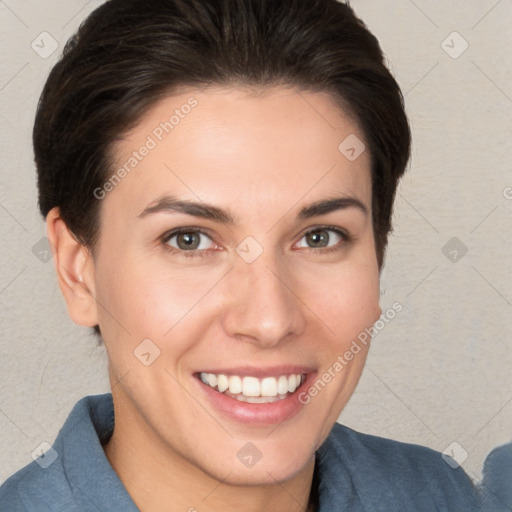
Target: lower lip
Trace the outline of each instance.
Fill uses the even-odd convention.
[[[236,400],[225,395],[215,390],[201,381],[198,377],[194,377],[209,402],[219,411],[224,415],[240,423],[245,423],[253,425],[268,425],[277,424],[289,420],[299,413],[304,406],[298,399],[301,392],[309,388],[314,379],[316,372],[306,374],[306,380],[291,394],[285,398],[275,402],[260,404],[255,404]]]

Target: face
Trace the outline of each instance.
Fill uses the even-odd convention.
[[[116,412],[116,424],[142,449],[155,451],[164,460],[180,460],[214,478],[236,484],[259,484],[287,480],[307,464],[330,431],[357,384],[367,355],[365,347],[341,366],[336,365],[358,335],[379,318],[379,276],[371,218],[370,156],[366,150],[356,159],[348,159],[338,147],[351,134],[365,140],[356,123],[338,108],[327,94],[280,88],[255,91],[220,88],[185,91],[162,100],[115,146],[117,178],[102,189],[100,238],[93,261],[98,320],[108,353]]]

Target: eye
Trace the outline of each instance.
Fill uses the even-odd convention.
[[[314,249],[334,248],[340,244],[340,242],[349,242],[349,236],[337,228],[318,228],[308,232],[303,236],[299,242],[298,247]]]
[[[189,252],[194,251],[202,251],[212,249],[214,245],[213,240],[205,233],[201,231],[187,228],[185,229],[176,230],[164,236],[163,242],[171,247],[180,251],[185,251]]]
[[[162,237],[162,242],[173,251],[181,252],[185,256],[202,256],[211,251],[216,249],[216,244],[208,234],[201,230],[192,228],[181,228],[171,231]],[[295,247],[310,249],[314,251],[318,250],[322,252],[341,250],[345,244],[351,241],[350,236],[339,228],[323,227],[311,230],[304,235]]]

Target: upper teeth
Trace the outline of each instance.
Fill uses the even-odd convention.
[[[219,392],[223,393],[227,390],[233,394],[237,394],[241,393],[248,397],[257,397],[261,396],[270,397],[292,393],[300,386],[303,381],[303,375],[299,374],[284,375],[277,377],[267,377],[260,379],[250,376],[241,377],[236,375],[230,376],[219,374],[206,373],[202,372],[199,376],[203,382],[213,388],[217,387]]]

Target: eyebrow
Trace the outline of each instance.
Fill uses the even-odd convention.
[[[172,196],[164,196],[147,206],[137,217],[143,218],[151,214],[165,212],[169,213],[176,212],[198,217],[212,220],[223,224],[230,225],[235,224],[235,218],[227,211],[215,206],[206,203],[187,200],[180,200]],[[330,213],[339,210],[343,210],[351,208],[355,208],[362,212],[366,217],[369,214],[368,209],[359,199],[351,196],[342,196],[318,201],[304,207],[300,211],[297,216],[298,219],[303,220]]]

